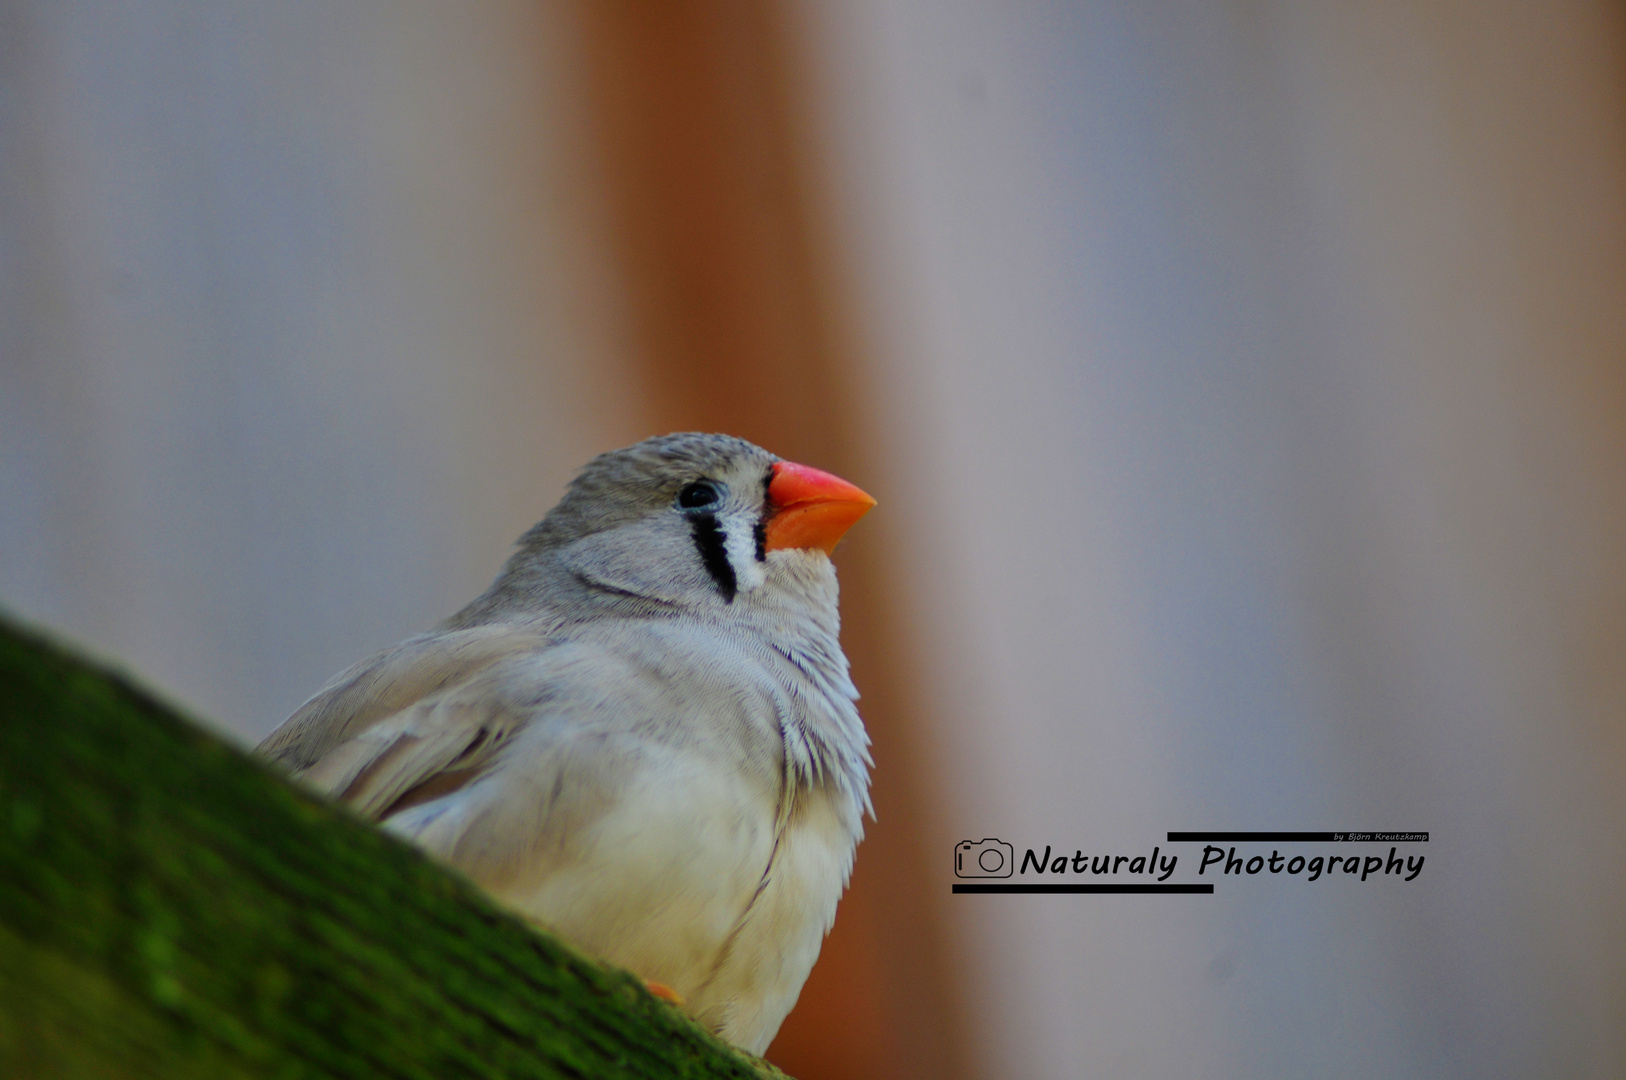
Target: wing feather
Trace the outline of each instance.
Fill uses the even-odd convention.
[[[545,650],[549,639],[522,627],[488,625],[464,630],[420,636],[366,660],[337,676],[262,743],[259,752],[287,767],[298,778],[375,819],[383,817],[402,796],[448,772],[464,773],[470,780],[526,718],[487,695],[466,692],[471,682],[504,659]]]

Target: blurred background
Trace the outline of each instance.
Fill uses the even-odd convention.
[[[798,1077],[1619,1077],[1626,1069],[1626,11],[1619,3],[1047,3],[1036,0],[568,0],[231,2],[0,0],[0,605],[109,657],[248,746],[337,670],[442,618],[485,587],[516,538],[592,454],[670,429],[724,429],[854,480],[881,501],[840,550],[846,641],[875,743],[877,815],[823,958],[769,1056]],[[1212,896],[950,896],[952,844],[995,836],[1024,847],[1138,854],[1184,829],[1428,829],[1417,880],[1231,878]]]

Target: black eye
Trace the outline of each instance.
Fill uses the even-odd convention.
[[[717,484],[709,480],[700,480],[689,484],[680,491],[677,498],[677,506],[683,509],[696,509],[713,505],[721,499],[721,492]]]

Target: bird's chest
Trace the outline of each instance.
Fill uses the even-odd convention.
[[[831,788],[803,789],[781,834],[758,892],[750,900],[718,954],[716,966],[691,1005],[699,1018],[728,1026],[749,1046],[753,1030],[770,1038],[794,1003],[817,957],[825,934],[832,924],[839,899],[851,871],[858,834],[858,812],[849,799]]]

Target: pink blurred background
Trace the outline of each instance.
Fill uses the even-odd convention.
[[[770,1057],[798,1077],[1616,1077],[1626,1073],[1626,16],[1619,4],[1098,3],[869,1],[176,3],[0,0],[0,604],[109,656],[245,745],[265,734],[336,669],[439,620],[485,586],[515,539],[590,455],[667,429],[725,429],[858,482],[882,503],[840,550],[848,647],[876,743],[878,815],[826,953]],[[952,845],[966,839],[1138,853],[1176,829],[1428,829],[1427,869],[1414,881],[1232,879],[1211,896],[950,896]]]

